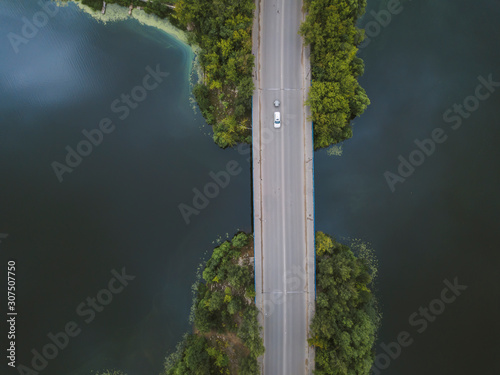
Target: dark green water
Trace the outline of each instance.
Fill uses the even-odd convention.
[[[233,150],[219,150],[213,143],[202,118],[191,110],[188,79],[192,56],[190,50],[166,34],[131,20],[103,26],[72,5],[62,9],[16,54],[7,38],[8,32],[21,33],[23,15],[30,19],[39,9],[34,1],[0,2],[0,232],[10,235],[0,243],[1,274],[5,276],[8,258],[17,261],[17,362],[30,366],[32,348],[40,351],[49,341],[47,334],[60,332],[72,320],[82,329],[40,374],[78,375],[105,368],[123,369],[130,375],[151,375],[160,372],[164,356],[189,328],[187,318],[191,301],[190,286],[195,279],[196,267],[217,236],[251,228],[251,178],[246,157]],[[497,315],[499,306],[497,231],[499,227],[499,119],[500,89],[494,92],[454,131],[443,119],[444,112],[474,93],[480,75],[500,82],[499,28],[500,4],[496,1],[412,1],[403,2],[403,10],[392,18],[360,53],[367,67],[361,82],[373,102],[363,117],[355,121],[354,138],[344,143],[342,157],[329,156],[325,150],[315,154],[316,228],[341,237],[358,238],[371,243],[379,259],[378,292],[384,317],[376,353],[406,330],[413,340],[381,373],[391,374],[498,374],[500,369],[495,358],[499,348]],[[202,189],[211,180],[208,173],[222,171],[231,159],[239,163],[243,171],[186,226],[177,208],[180,203],[191,204],[194,188]],[[53,161],[64,162],[66,146],[75,147],[83,139],[82,130],[95,129],[106,116],[117,126],[60,184],[51,167]],[[383,174],[387,171],[397,173],[399,154],[407,159],[416,147],[414,141],[429,138],[435,128],[442,128],[448,137],[413,173],[391,193]],[[141,83],[148,67],[159,65],[169,76],[123,121],[110,108],[111,103]],[[113,270],[123,269],[136,277],[89,323],[76,311],[78,306],[108,286]],[[419,334],[420,325],[410,324],[409,317],[441,296],[445,279],[469,286]],[[360,23],[361,27],[374,19],[369,10],[387,9],[387,2],[369,1],[368,13]],[[1,348],[5,350],[7,325],[1,324]],[[2,373],[17,374],[2,361]],[[0,286],[4,302],[6,286]]]
[[[189,328],[187,318],[191,302],[190,286],[195,280],[197,266],[216,238],[241,229],[251,231],[250,169],[245,157],[232,150],[222,151],[213,144],[201,115],[195,115],[190,102],[188,77],[193,55],[189,49],[164,33],[131,20],[107,25],[100,24],[71,4],[63,9],[32,39],[15,54],[7,38],[8,32],[20,33],[23,16],[30,17],[39,10],[33,1],[0,4],[0,57],[0,122],[0,232],[10,235],[0,243],[1,274],[6,275],[7,259],[17,260],[17,351],[19,363],[30,365],[32,348],[40,351],[49,341],[47,334],[62,331],[67,322],[75,321],[82,330],[41,373],[53,375],[84,374],[104,368],[122,369],[130,374],[157,374],[162,367],[164,357]],[[202,189],[210,180],[209,173],[224,170],[229,160],[236,160],[243,171],[186,226],[178,208],[179,203],[191,204],[194,188]],[[116,127],[72,172],[64,174],[60,184],[51,167],[53,161],[64,162],[66,146],[75,147],[84,138],[80,132],[97,128],[101,119],[111,118]],[[109,108],[112,102],[142,83],[148,65],[155,69],[157,64],[170,75],[122,120]],[[76,313],[77,306],[108,286],[113,268],[119,271],[123,268],[136,278],[87,324],[90,315]],[[4,295],[7,286],[2,282],[2,313],[6,307]],[[2,360],[0,373],[13,373]],[[7,341],[2,323],[2,350]]]
[[[479,105],[456,131],[442,116],[454,103],[461,104],[469,96],[474,96],[479,76],[488,77],[491,73],[494,81],[500,82],[499,22],[500,5],[498,1],[414,1],[402,2],[403,10],[359,53],[365,62],[366,70],[361,82],[372,102],[365,114],[354,123],[354,138],[344,143],[342,157],[328,156],[325,150],[315,154],[316,228],[345,237],[360,238],[371,243],[379,259],[378,287],[383,317],[377,353],[384,353],[381,344],[395,341],[400,332],[407,331],[413,340],[381,374],[499,374],[500,368],[497,359],[500,329],[498,319],[500,289],[497,278],[500,259],[497,236],[500,225],[499,173],[500,151],[498,144],[500,137],[500,87]],[[404,182],[395,185],[395,192],[391,192],[383,175],[387,171],[397,173],[400,155],[407,159],[416,146],[413,140],[429,138],[435,128],[442,128],[448,137]],[[419,334],[420,324],[410,325],[409,318],[422,307],[428,308],[433,299],[440,298],[445,279],[455,279],[469,287],[439,314]],[[368,1],[369,6],[361,27],[373,20],[370,10],[387,9],[381,1]],[[440,305],[436,303],[433,310],[440,313]]]

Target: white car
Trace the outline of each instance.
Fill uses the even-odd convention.
[[[279,128],[281,127],[280,112],[274,112],[274,128]]]

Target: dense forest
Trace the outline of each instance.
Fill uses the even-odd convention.
[[[368,287],[372,287],[372,276],[376,271],[373,266],[365,259],[361,257],[356,257],[348,247],[338,243],[331,237],[321,232],[316,232],[316,285],[317,289],[316,304],[316,312],[310,328],[311,336],[308,343],[316,347],[316,367],[315,374],[322,375],[365,375],[369,374],[374,358],[373,346],[380,319],[376,306],[376,302],[373,293]]]
[[[312,83],[307,103],[311,108],[312,118],[314,125],[314,148],[318,149],[340,142],[352,136],[351,122],[356,116],[360,116],[370,103],[365,91],[359,84],[357,78],[364,73],[364,63],[356,54],[358,50],[357,46],[361,43],[364,37],[364,32],[355,26],[358,19],[364,12],[367,0],[305,0],[306,19],[300,30],[311,50]]]
[[[253,375],[258,373],[257,357],[263,354],[264,350],[260,327],[257,320],[258,311],[254,303],[255,292],[254,285],[253,254],[253,241],[252,236],[239,232],[231,241],[227,241],[215,248],[203,271],[203,282],[197,283],[193,309],[194,333],[187,335],[176,351],[166,359],[164,375],[179,375],[192,374],[196,375],[227,374]]]
[[[254,57],[252,53],[252,45],[251,32],[253,19],[254,1],[250,0],[233,1],[229,0],[180,0],[177,5],[176,9],[181,25],[191,30],[190,41],[196,44],[201,48],[200,56],[200,63],[203,73],[203,82],[195,86],[193,91],[201,111],[208,124],[212,125],[215,143],[223,148],[233,146],[238,143],[251,143],[251,100],[254,88],[252,76],[252,70],[254,66]]]

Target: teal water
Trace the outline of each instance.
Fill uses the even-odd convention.
[[[161,370],[164,358],[190,327],[187,319],[191,303],[191,285],[195,280],[197,267],[216,238],[239,230],[251,231],[250,170],[246,157],[233,150],[223,151],[214,145],[201,115],[194,112],[190,100],[189,77],[193,55],[189,48],[163,32],[131,20],[103,25],[71,4],[63,8],[26,44],[19,45],[19,54],[14,52],[7,37],[9,32],[21,33],[23,15],[31,19],[39,9],[35,2],[22,1],[14,3],[2,2],[0,6],[0,98],[0,233],[10,234],[0,245],[2,276],[9,258],[17,261],[17,348],[18,362],[30,367],[33,349],[40,351],[49,341],[47,334],[61,332],[68,322],[75,321],[82,330],[40,373],[50,375],[85,374],[105,368],[121,369],[129,374],[157,374]],[[231,159],[240,164],[241,171],[187,226],[177,206],[182,203],[192,205],[193,188],[202,189],[211,180],[209,173],[224,170]],[[71,173],[63,174],[63,183],[59,182],[50,165],[55,161],[64,163],[67,145],[74,149],[84,138],[81,131],[96,129],[103,118],[111,118],[115,127]],[[142,83],[148,66],[157,69],[170,74],[122,121],[111,109],[112,103]],[[88,323],[89,316],[76,308],[108,286],[113,270],[121,271],[122,267],[136,278]],[[6,342],[2,323],[2,349]],[[13,373],[4,363],[0,365]]]

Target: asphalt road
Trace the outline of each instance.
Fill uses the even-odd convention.
[[[254,149],[253,162],[256,259],[256,302],[262,313],[261,322],[264,328],[264,343],[266,351],[262,359],[263,374],[270,375],[312,374],[313,351],[307,345],[308,329],[314,303],[314,241],[312,171],[312,136],[304,102],[309,82],[309,63],[298,29],[303,19],[302,0],[260,0],[256,14],[258,24],[254,26],[254,46],[256,41],[255,31],[258,30],[256,73],[256,91],[254,95],[253,130]],[[281,112],[281,129],[273,129],[273,114],[276,110]],[[276,98],[281,102],[280,108],[275,108],[273,103]]]

